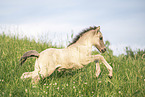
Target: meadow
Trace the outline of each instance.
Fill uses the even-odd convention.
[[[111,79],[108,78],[108,72],[106,67],[101,63],[100,62],[101,72],[99,78],[95,78],[95,64],[94,62],[89,64],[85,67],[81,69],[77,70],[62,72],[55,71],[52,75],[42,80],[38,83],[37,87],[33,87],[31,83],[31,79],[24,80],[24,81],[20,79],[20,76],[25,72],[29,72],[34,70],[34,68],[35,58],[29,58],[21,67],[19,64],[19,60],[22,55],[27,51],[32,50],[36,50],[40,52],[48,48],[58,48],[57,46],[52,46],[51,44],[39,42],[36,43],[34,40],[31,40],[27,38],[19,39],[18,37],[14,37],[6,36],[5,34],[1,34],[0,37],[0,97],[145,97],[145,58],[142,58],[142,56],[127,56],[123,54],[119,56],[115,56],[113,55],[111,49],[110,51],[108,47],[108,51],[106,53],[102,54],[108,62],[113,68],[113,78]],[[96,50],[95,52],[94,50],[93,54],[97,54]],[[59,48],[63,48],[64,47],[59,47]]]

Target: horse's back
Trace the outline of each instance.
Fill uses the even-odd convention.
[[[41,52],[39,56],[38,60],[42,62],[42,61],[45,62],[49,62],[56,61],[56,54],[57,54],[59,49],[52,48],[48,48],[50,49],[47,49]]]
[[[39,63],[44,65],[51,66],[49,65],[54,66],[60,65],[61,66],[63,67],[61,68],[68,68],[72,66],[73,65],[77,65],[79,61],[77,57],[78,57],[78,54],[74,51],[70,50],[66,48],[62,49],[51,48],[47,49],[41,52],[39,57],[38,60]]]

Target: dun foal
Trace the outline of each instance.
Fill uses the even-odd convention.
[[[61,49],[50,48],[45,50],[40,53],[36,52],[38,51],[32,50],[27,52],[21,57],[20,62],[21,65],[25,62],[27,58],[32,57],[36,57],[35,68],[36,69],[32,72],[26,72],[22,74],[21,79],[30,78],[32,78],[32,82],[36,83],[41,79],[39,78],[44,78],[49,76],[56,70],[60,71],[70,69],[78,69],[83,67],[91,62],[95,62],[96,64],[96,77],[98,77],[101,71],[100,69],[99,62],[100,61],[102,61],[105,65],[107,68],[109,72],[109,76],[111,79],[112,75],[112,68],[106,61],[103,56],[99,54],[97,55],[91,55],[92,50],[92,46],[94,46],[102,53],[104,53],[106,51],[106,47],[104,45],[102,33],[100,31],[100,26],[98,27],[90,27],[89,29],[85,30],[76,37],[71,44],[69,44],[67,48]]]

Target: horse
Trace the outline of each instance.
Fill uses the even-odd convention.
[[[105,47],[102,34],[100,30],[100,26],[97,27],[95,26],[82,31],[81,33],[76,36],[73,40],[67,47],[62,49],[50,48],[45,50],[40,53],[39,54],[36,50],[32,50],[27,52],[21,57],[20,61],[20,65],[21,65],[25,62],[27,58],[32,57],[36,57],[35,66],[35,67],[34,71],[30,72],[26,72],[22,74],[21,79],[31,78],[33,83],[35,83],[39,82],[39,81],[42,77],[43,79],[49,76],[56,70],[60,71],[78,69],[83,68],[83,67],[91,62],[95,62],[96,66],[96,77],[98,78],[101,71],[100,68],[99,61],[102,61],[103,63],[107,68],[109,72],[109,78],[112,78],[112,72],[113,72],[112,68],[107,62],[101,54],[93,55],[91,55],[92,50],[92,46],[94,46],[98,49],[100,53],[104,53],[106,51],[106,47]]]

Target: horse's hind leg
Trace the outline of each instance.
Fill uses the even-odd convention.
[[[35,66],[35,70],[31,72],[26,72],[22,74],[21,79],[31,78],[36,75],[38,74],[39,68],[38,63],[36,58]]]
[[[38,83],[41,78],[43,79],[49,76],[54,72],[56,68],[52,67],[47,68],[43,67],[40,69],[40,72],[32,76],[32,80],[33,78],[32,82],[36,84]]]
[[[22,74],[21,79],[32,78],[32,76],[33,72],[26,72]]]

